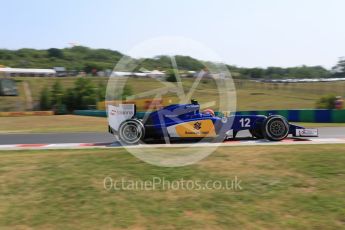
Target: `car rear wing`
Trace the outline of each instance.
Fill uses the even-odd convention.
[[[118,131],[118,129],[121,123],[126,120],[134,117],[136,113],[136,108],[135,104],[119,104],[118,106],[108,105],[107,107],[108,123],[110,128],[115,131]]]

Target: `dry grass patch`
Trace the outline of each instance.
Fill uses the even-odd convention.
[[[301,146],[282,146],[224,147],[219,149],[207,158],[195,165],[177,168],[168,168],[149,165],[137,159],[122,149],[15,151],[0,152],[0,197],[1,201],[0,216],[0,229],[19,227],[39,229],[51,228],[56,229],[74,229],[79,228],[96,229],[123,229],[127,228],[144,229],[305,229],[337,229],[343,227],[345,212],[343,206],[345,199],[342,192],[345,188],[345,145],[305,145]],[[107,175],[115,179],[150,180],[154,177],[164,178],[170,182],[178,180],[230,180],[237,176],[242,182],[243,189],[239,191],[217,190],[167,190],[157,189],[153,191],[130,190],[106,191],[103,187],[103,180]]]
[[[0,133],[34,133],[69,132],[103,132],[107,130],[107,119],[105,118],[83,116],[69,115],[60,115],[58,116],[38,116],[16,117],[0,117]]]

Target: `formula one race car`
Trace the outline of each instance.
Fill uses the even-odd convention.
[[[286,138],[290,134],[295,137],[318,137],[318,129],[308,129],[295,125],[289,124],[285,117],[277,115],[263,116],[265,115],[233,115],[220,117],[216,116],[212,110],[208,109],[200,112],[200,106],[197,101],[192,100],[191,104],[173,104],[156,111],[150,113],[143,119],[137,119],[135,105],[133,104],[121,104],[117,106],[108,105],[108,112],[109,132],[117,136],[122,144],[137,144],[151,139],[156,140],[198,140],[205,139],[220,142],[230,138],[235,138],[238,132],[244,130],[249,130],[252,136],[258,139],[266,139],[272,141],[280,141]]]

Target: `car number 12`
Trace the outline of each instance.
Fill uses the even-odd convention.
[[[241,118],[239,121],[241,125],[241,127],[245,127],[246,128],[250,127],[250,118]]]

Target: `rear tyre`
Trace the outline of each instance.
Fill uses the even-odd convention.
[[[122,122],[120,126],[119,127],[118,134],[121,144],[131,145],[138,144],[140,140],[144,139],[145,134],[145,130],[144,126],[140,120],[134,119],[129,119],[123,122]]]
[[[280,141],[284,139],[288,136],[289,132],[289,124],[285,118],[281,116],[275,115],[274,115],[267,118],[266,119],[263,124],[262,132],[265,138],[272,141]]]

